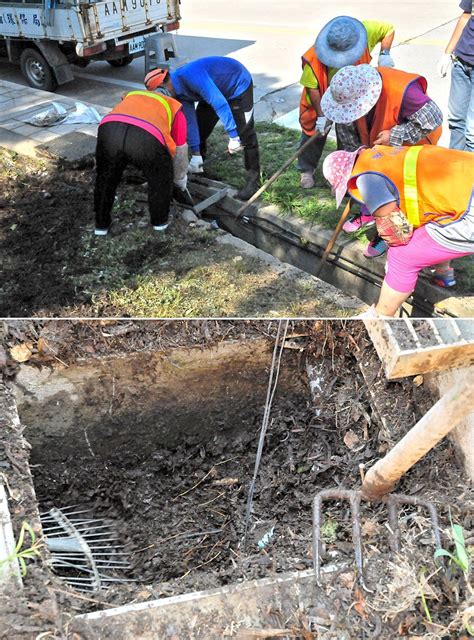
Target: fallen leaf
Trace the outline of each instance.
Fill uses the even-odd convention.
[[[370,520],[366,520],[362,525],[362,532],[363,536],[372,537],[379,531],[379,525],[375,522]]]
[[[424,381],[423,375],[418,375],[413,378],[413,382],[416,387],[418,387],[422,385]]]
[[[10,350],[11,357],[17,362],[26,362],[31,358],[32,354],[32,350],[33,346],[32,343],[24,343],[13,346]]]
[[[54,356],[58,355],[59,349],[52,342],[41,336],[39,337],[37,344],[37,348],[39,353],[43,355],[47,355]]]
[[[356,600],[353,606],[356,611],[362,618],[367,619],[368,615],[365,609],[366,607],[365,599],[364,598],[361,591],[358,589],[356,589],[355,594]]]
[[[355,573],[353,572],[344,572],[346,573],[341,573],[338,578],[341,585],[346,588],[352,590],[353,587],[356,579]]]
[[[360,440],[356,433],[352,430],[348,430],[345,434],[343,439],[346,446],[351,450],[353,449],[359,444]]]

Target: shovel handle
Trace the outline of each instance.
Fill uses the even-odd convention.
[[[333,248],[335,243],[350,212],[351,208],[352,201],[350,198],[344,209],[334,231],[332,236],[328,242],[326,247],[322,255],[318,266],[316,271],[314,275],[317,277],[319,276],[326,262],[329,255]]]
[[[252,196],[249,200],[242,205],[236,213],[236,217],[240,217],[245,210],[273,183],[300,155],[305,150],[313,143],[315,139],[319,139],[317,135],[313,135],[282,165]]]
[[[368,470],[362,485],[362,493],[364,497],[370,500],[380,499],[383,495],[393,490],[396,483],[404,474],[408,470],[461,422],[461,420],[474,411],[474,379],[471,377],[451,387],[431,408],[418,422],[393,448],[388,454]]]

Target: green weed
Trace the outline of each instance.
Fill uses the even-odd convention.
[[[32,528],[25,520],[22,525],[17,543],[14,551],[8,556],[0,562],[0,568],[16,559],[19,562],[21,570],[21,574],[24,578],[27,572],[26,560],[30,560],[40,556],[40,550],[43,545],[42,541],[38,539]],[[24,548],[26,534],[28,534],[30,538],[30,544],[28,547]]]

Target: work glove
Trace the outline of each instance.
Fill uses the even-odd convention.
[[[203,159],[201,155],[192,155],[191,159],[188,166],[188,173],[203,173]]]
[[[384,216],[375,217],[376,227],[378,233],[389,246],[398,246],[408,244],[413,234],[413,228],[401,210],[398,207],[389,214]]]
[[[389,50],[381,50],[378,59],[378,66],[383,67],[395,67],[394,62]]]
[[[228,152],[231,154],[237,153],[243,150],[243,146],[239,137],[238,136],[233,138],[231,137],[229,138],[228,147]]]
[[[174,185],[180,189],[180,190],[185,191],[185,190],[187,186],[187,175],[185,174],[183,178],[175,179],[174,181]]]
[[[326,135],[326,134],[329,130],[331,126],[332,122],[328,120],[326,116],[322,116],[317,118],[315,127],[316,131],[320,133],[322,135]]]
[[[438,63],[437,68],[438,73],[440,77],[445,77],[451,65],[452,61],[452,59],[451,54],[445,53],[444,53]]]

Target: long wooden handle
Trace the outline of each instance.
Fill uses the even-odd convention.
[[[313,135],[282,165],[251,197],[248,201],[243,204],[235,214],[237,218],[257,199],[301,154],[305,150],[319,137],[317,135]]]
[[[385,457],[380,460],[367,472],[362,487],[362,493],[366,499],[378,499],[393,489],[396,483],[403,475],[409,469],[428,452],[446,435],[456,427],[462,419],[474,410],[474,381],[471,377],[450,388],[441,398],[395,446]]]
[[[350,212],[351,208],[351,198],[348,202],[342,213],[338,223],[334,231],[332,236],[328,242],[320,260],[318,267],[315,273],[315,276],[319,276],[325,263],[326,263],[328,257],[333,248],[335,243]]]

